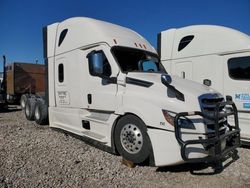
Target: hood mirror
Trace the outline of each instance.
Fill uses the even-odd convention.
[[[167,82],[169,84],[171,84],[172,80],[171,76],[167,74],[162,74],[161,79],[162,83]]]
[[[185,98],[183,93],[178,90],[173,86],[171,85],[172,79],[170,75],[166,74],[162,74],[161,78],[161,82],[169,89],[174,93],[177,99],[181,101],[185,101]]]

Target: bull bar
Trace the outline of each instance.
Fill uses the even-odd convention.
[[[227,101],[225,102],[221,102],[216,105],[215,109],[214,116],[210,116],[204,113],[198,111],[190,112],[184,112],[178,113],[175,117],[174,121],[175,129],[175,136],[181,148],[181,155],[183,160],[187,162],[193,163],[204,162],[214,162],[223,160],[223,159],[231,156],[236,152],[236,148],[240,146],[240,131],[239,127],[237,109],[235,105],[232,101]],[[191,140],[186,140],[184,141],[181,137],[181,127],[178,120],[182,117],[194,116],[196,115],[200,116],[206,119],[214,121],[214,137],[212,138],[201,139]],[[210,146],[210,151],[208,156],[200,158],[188,158],[186,155],[187,146],[195,144],[201,144],[204,146]],[[219,119],[227,117],[232,115],[234,116],[234,121],[235,125],[233,126],[229,125],[228,120],[227,123],[228,131],[221,135],[220,132]],[[230,106],[232,107],[230,112],[226,112],[222,113],[220,111],[220,107]],[[221,143],[226,140],[226,146],[223,150],[221,147]]]

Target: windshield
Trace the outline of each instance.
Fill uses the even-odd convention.
[[[146,51],[123,47],[113,47],[112,50],[113,54],[115,57],[123,73],[124,72],[155,72],[166,73],[165,69],[164,68],[159,61],[158,56],[155,54]]]

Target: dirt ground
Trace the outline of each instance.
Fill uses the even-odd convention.
[[[14,107],[7,112],[0,112],[0,188],[11,187],[110,187],[198,187],[196,188],[205,187],[238,187],[250,187],[250,147],[239,148],[239,159],[231,163],[228,161],[225,169],[219,173],[214,173],[212,168],[202,164],[188,164],[161,168],[145,166],[137,166],[134,168],[129,168],[121,164],[121,157],[114,155],[108,153],[90,146],[81,140],[75,138],[63,133],[53,130],[47,126],[37,126],[34,122],[30,122],[26,120],[22,111]]]

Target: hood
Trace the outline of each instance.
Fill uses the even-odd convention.
[[[203,109],[202,100],[207,98],[209,99],[213,98],[222,97],[222,95],[210,88],[204,85],[188,80],[180,78],[176,76],[168,77],[170,75],[164,75],[164,77],[159,73],[132,72],[127,74],[126,81],[126,88],[123,99],[125,105],[127,103],[131,104],[126,108],[133,109],[134,103],[139,104],[139,108],[137,112],[143,117],[143,114],[139,113],[146,111],[147,116],[143,119],[149,119],[147,123],[151,126],[162,127],[158,122],[159,120],[163,122],[166,121],[163,114],[163,110],[169,112],[173,114],[183,112],[187,112],[202,111]],[[197,132],[204,133],[205,129],[203,122],[203,120],[196,116],[190,117],[188,118],[194,120],[196,129]],[[168,124],[167,129],[168,129],[173,131],[173,126]],[[133,103],[129,103],[128,101],[133,101]]]
[[[172,81],[170,84],[185,95],[189,95],[198,96],[209,93],[214,93],[218,94],[218,92],[213,89],[209,87],[190,80],[179,78],[181,77],[175,76],[171,76],[172,80]],[[163,87],[167,87],[161,82],[161,73],[154,73],[136,72],[137,73],[132,72],[127,74],[127,77],[136,79],[152,83],[152,85],[162,85]]]

